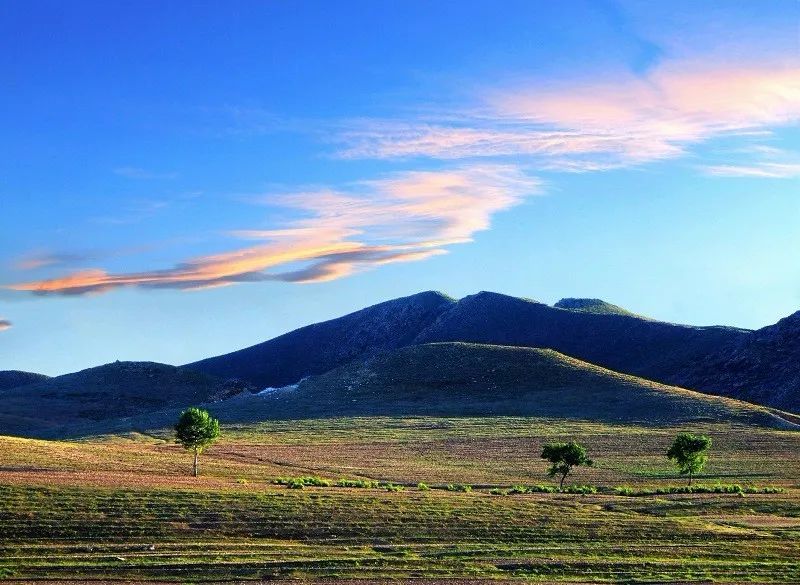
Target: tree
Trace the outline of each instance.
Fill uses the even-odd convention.
[[[681,475],[688,475],[689,479],[689,485],[692,485],[692,478],[694,474],[702,470],[707,460],[707,455],[706,453],[711,446],[712,442],[708,436],[700,435],[695,435],[684,432],[677,435],[672,445],[667,452],[667,457],[674,462],[678,468]]]
[[[570,472],[573,466],[578,466],[582,465],[589,466],[593,466],[593,461],[587,457],[586,450],[582,445],[573,441],[568,443],[552,443],[544,445],[541,458],[547,460],[552,464],[547,473],[551,478],[561,474],[559,489],[563,489],[563,484],[566,477]]]
[[[218,420],[211,417],[207,411],[194,407],[190,407],[182,412],[175,428],[176,442],[182,445],[185,449],[194,451],[194,457],[193,476],[198,477],[198,458],[200,453],[217,439],[220,433]]]

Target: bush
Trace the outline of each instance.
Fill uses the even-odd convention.
[[[351,488],[375,488],[380,487],[379,482],[375,481],[362,479],[354,480],[344,479],[340,479],[334,484],[338,487]]]
[[[526,488],[528,493],[554,493],[557,491],[557,487],[547,485],[533,485],[535,486],[530,486]]]
[[[392,492],[399,492],[404,491],[405,487],[403,485],[399,485],[390,483],[387,483],[383,486],[387,491]]]
[[[555,493],[557,490],[557,488],[553,486],[543,485],[525,486],[521,485],[514,485],[508,490],[507,494],[519,494],[542,493]]]
[[[490,490],[490,494],[493,495],[508,495],[509,491],[504,490],[500,488],[494,488]]]
[[[306,486],[325,487],[329,487],[332,481],[314,476],[306,476],[304,477],[298,477],[294,478],[280,477],[274,480],[272,484],[283,485],[293,489],[301,489]]]
[[[423,482],[421,482],[417,484],[417,489],[420,491],[429,491],[430,489],[430,487],[426,484]]]
[[[237,484],[244,485],[250,484],[249,483],[249,481],[245,478],[239,478],[236,480]]]
[[[597,492],[597,487],[589,485],[571,485],[562,489],[561,493],[586,495],[587,494],[593,494]]]
[[[467,484],[450,484],[446,487],[447,491],[456,492],[468,493],[472,491],[472,486]]]
[[[719,484],[709,485],[698,484],[690,486],[669,486],[654,488],[633,488],[626,486],[620,486],[614,489],[617,495],[632,496],[666,495],[673,494],[739,494],[782,493],[784,489],[771,486],[761,488],[753,486],[748,486],[744,487],[738,484]]]

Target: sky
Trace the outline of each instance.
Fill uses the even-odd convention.
[[[57,375],[120,359],[181,364],[258,343],[287,331],[399,296],[436,289],[458,298],[484,289],[552,303],[563,297],[599,297],[638,313],[673,322],[762,328],[800,308],[800,2],[779,0],[706,2],[598,1],[300,1],[164,2],[19,0],[0,3],[0,367]]]

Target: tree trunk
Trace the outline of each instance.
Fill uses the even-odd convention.
[[[198,477],[198,450],[196,447],[194,450],[194,458],[193,473],[194,477]]]
[[[688,485],[691,486],[692,484],[692,473],[690,470],[689,475],[689,481]]]
[[[562,491],[563,491],[563,484],[567,474],[565,474],[567,473],[563,474],[561,479],[560,482],[559,490]]]

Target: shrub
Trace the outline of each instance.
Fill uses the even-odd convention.
[[[674,494],[738,494],[779,493],[784,492],[782,488],[770,486],[761,488],[753,486],[744,487],[738,484],[716,484],[712,485],[694,484],[696,485],[674,486],[669,486],[654,488],[641,488],[637,489],[626,486],[622,486],[615,488],[616,495],[631,496],[665,495]]]
[[[399,492],[404,491],[405,487],[403,485],[399,485],[391,483],[388,483],[384,484],[385,489],[390,492]]]
[[[280,477],[273,480],[273,484],[282,485],[295,489],[300,489],[305,486],[326,487],[330,486],[331,484],[330,480],[313,476],[306,476],[304,477],[298,477],[294,478]]]
[[[449,491],[453,492],[457,492],[468,493],[472,491],[472,486],[467,484],[450,484],[445,488]]]
[[[554,493],[558,490],[554,486],[544,485],[536,485],[527,487],[527,493]]]
[[[490,494],[493,495],[508,495],[509,491],[504,490],[500,488],[494,488],[490,490]]]
[[[236,481],[237,483],[241,485],[245,485],[249,484],[249,481],[245,478],[238,478]]]
[[[430,487],[426,484],[427,483],[421,482],[417,484],[417,489],[420,491],[429,491],[430,489]]]
[[[588,485],[571,485],[559,490],[563,493],[572,494],[580,494],[584,495],[589,494],[593,494],[597,492],[596,486]]]
[[[340,479],[334,484],[338,487],[351,488],[375,488],[380,487],[380,483],[375,481],[362,479],[354,480],[344,479]]]
[[[514,485],[508,490],[507,494],[518,494],[541,493],[553,493],[559,490],[553,486],[543,485],[526,486],[520,485]]]

